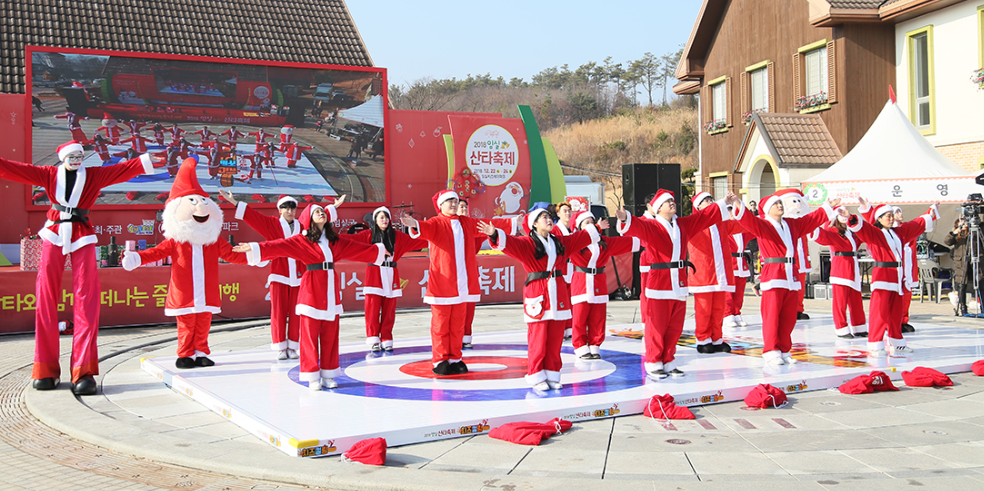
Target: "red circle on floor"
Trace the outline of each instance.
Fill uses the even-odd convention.
[[[465,374],[456,375],[440,376],[433,373],[433,363],[429,360],[423,360],[406,364],[400,367],[400,371],[405,374],[423,378],[459,380],[495,380],[521,378],[528,373],[528,362],[526,358],[491,356],[478,356],[474,357],[463,357],[462,361],[467,365],[478,364],[492,364],[503,365],[505,369],[472,371]]]

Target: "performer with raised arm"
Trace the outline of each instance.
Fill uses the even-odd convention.
[[[38,233],[43,240],[36,285],[35,336],[35,354],[32,375],[34,389],[51,390],[58,386],[60,378],[59,349],[59,335],[57,312],[66,257],[71,255],[72,267],[74,329],[71,359],[71,378],[75,395],[89,395],[97,393],[94,375],[99,374],[97,342],[100,306],[100,284],[96,266],[95,246],[97,238],[89,221],[89,212],[103,188],[129,180],[140,175],[153,173],[153,159],[145,154],[135,159],[101,167],[83,167],[84,151],[81,142],[72,141],[57,147],[57,155],[61,163],[55,166],[40,166],[0,159],[0,179],[44,187],[51,204],[44,227]]]
[[[726,199],[712,204],[686,217],[678,218],[674,194],[670,191],[660,189],[646,207],[656,217],[651,221],[634,218],[623,208],[616,213],[619,223],[617,229],[620,234],[640,238],[644,246],[648,248],[653,258],[645,287],[645,298],[641,300],[642,308],[648,309],[644,334],[645,344],[645,369],[651,379],[662,380],[668,376],[681,377],[685,374],[675,364],[676,346],[683,329],[688,291],[688,267],[694,268],[693,264],[686,260],[689,240],[698,232],[730,218],[727,205],[737,200],[730,192]]]
[[[558,219],[551,233],[558,236],[566,236],[572,234],[575,230],[576,226],[572,225],[571,220],[574,214],[572,205],[566,201],[555,204],[555,212]],[[568,289],[570,289],[573,276],[574,266],[569,260],[561,268],[564,272],[563,280],[567,285]],[[564,339],[571,339],[573,331],[573,319],[569,319],[565,324]]]
[[[273,137],[273,135],[265,132],[264,128],[260,127],[256,132],[249,133],[246,135],[255,138],[255,152],[258,153],[261,151],[261,146],[266,144],[265,139]]]
[[[527,236],[515,238],[485,221],[478,222],[477,229],[490,237],[490,242],[494,248],[521,262],[527,273],[527,279],[523,290],[524,302],[524,318],[528,326],[528,372],[524,379],[536,390],[558,390],[562,388],[560,373],[562,366],[561,354],[564,326],[571,317],[571,298],[566,283],[558,279],[564,272],[560,269],[569,255],[597,242],[600,237],[598,230],[607,228],[607,221],[603,227],[589,226],[568,236],[558,236],[551,233],[554,225],[548,211],[539,207],[527,214],[523,223]]]
[[[939,217],[938,203],[934,203],[924,215],[894,227],[894,211],[891,205],[874,205],[861,196],[859,211],[864,217],[849,214],[846,209],[839,212],[848,219],[848,229],[865,242],[870,255],[874,260],[871,284],[871,301],[869,307],[868,354],[872,357],[882,357],[887,354],[886,347],[892,347],[892,355],[901,356],[912,353],[912,349],[907,346],[901,330],[903,312],[902,305],[904,295],[911,295],[904,273],[904,244],[913,240],[923,233],[932,232],[933,221]]]
[[[742,316],[745,288],[754,266],[749,261],[744,252],[746,243],[745,239],[747,234],[742,231],[731,235],[725,242],[728,248],[727,255],[731,256],[735,291],[727,294],[725,298],[725,305],[724,318],[722,323],[723,327],[735,328],[748,326]]]
[[[110,142],[113,145],[120,145],[121,129],[117,120],[109,113],[104,113],[104,117],[101,121],[102,126],[98,127],[96,130],[97,133],[103,131],[105,136]]]
[[[402,216],[402,223],[409,228],[410,237],[428,240],[430,261],[427,286],[424,302],[430,305],[432,314],[431,327],[433,372],[440,376],[467,373],[467,366],[462,362],[461,348],[467,302],[477,302],[480,297],[476,257],[477,220],[457,214],[458,196],[454,191],[446,190],[435,194],[432,199],[437,215],[425,221],[419,221],[409,216]],[[497,228],[514,230],[515,221],[511,219],[492,219],[492,225]]]
[[[609,298],[607,277],[605,271],[611,257],[640,250],[641,241],[635,237],[600,237],[597,242],[586,247],[569,253],[570,263],[574,265],[574,272],[571,285],[571,296],[573,324],[572,342],[575,355],[584,360],[601,360],[600,347],[604,340],[607,320],[607,305]],[[571,220],[576,229],[583,230],[595,227],[595,219],[591,211],[579,211]],[[605,223],[606,229],[608,224],[606,219]]]
[[[237,149],[238,139],[247,136],[245,133],[238,131],[236,126],[233,125],[228,129],[220,134],[220,136],[226,136],[228,144],[232,149]]]
[[[462,344],[462,349],[469,349],[473,348],[472,339],[472,329],[477,302],[466,302],[466,308]],[[459,198],[458,207],[456,213],[460,216],[469,217],[469,206],[467,198]],[[480,234],[475,237],[476,252],[480,251],[483,243],[488,239],[484,234]]]
[[[295,311],[303,272],[295,259],[288,257],[278,257],[271,260],[270,271],[266,285],[269,289],[271,305],[271,349],[278,352],[278,360],[294,359],[298,358],[300,321]],[[261,214],[244,202],[236,200],[230,191],[220,188],[219,194],[236,207],[235,218],[243,221],[268,241],[287,238],[299,235],[303,232],[300,222],[295,219],[297,204],[296,199],[290,196],[281,197],[277,202],[278,216],[269,216]],[[344,196],[336,202],[335,207],[344,202]]]
[[[384,205],[373,211],[371,227],[349,237],[356,241],[368,244],[382,244],[391,258],[379,265],[371,263],[367,265],[363,289],[365,304],[366,342],[372,352],[392,351],[394,346],[393,331],[397,299],[402,297],[401,279],[397,267],[397,262],[408,252],[424,248],[428,245],[426,240],[412,238],[407,234],[393,228],[390,210]],[[337,200],[335,206],[339,206]]]
[[[163,125],[159,122],[154,124],[153,129],[154,139],[158,146],[165,146],[165,129]]]
[[[306,264],[300,287],[295,313],[300,316],[300,380],[308,383],[309,390],[320,391],[322,387],[336,389],[338,385],[334,378],[341,374],[338,351],[339,321],[338,317],[342,312],[340,275],[334,272],[335,261],[350,260],[382,264],[386,258],[386,250],[382,244],[363,244],[338,235],[330,223],[338,218],[334,205],[328,205],[328,211],[318,205],[311,204],[303,211],[298,219],[306,233],[279,240],[256,243],[240,244],[233,250],[248,253],[250,265],[255,265],[263,261],[286,256]]]
[[[187,132],[179,127],[178,127],[177,123],[173,123],[171,127],[168,131],[171,137],[171,143],[174,144],[180,140],[184,140],[183,135]]]
[[[910,292],[919,287],[919,274],[917,258],[917,237],[908,242],[904,246],[904,266],[905,280]],[[901,333],[910,333],[915,332],[914,328],[909,322],[909,312],[913,295],[903,295],[902,306],[904,311],[901,321]],[[893,206],[894,227],[904,222],[904,216],[902,210],[897,206]]]
[[[204,146],[215,138],[216,138],[216,134],[210,130],[207,125],[202,127],[200,130],[193,132],[193,134],[198,134],[201,138],[199,145]]]
[[[88,120],[88,117],[80,117],[72,112],[67,110],[64,114],[53,116],[57,119],[66,119],[73,140],[82,144],[85,145],[89,144],[89,141],[81,127],[80,120]]]
[[[744,204],[739,201],[735,216],[745,230],[757,237],[762,257],[761,289],[762,293],[761,312],[763,325],[762,329],[764,345],[762,355],[764,362],[773,365],[779,365],[797,363],[791,354],[792,342],[792,332],[796,323],[799,304],[799,290],[805,286],[800,283],[796,263],[796,243],[798,238],[802,238],[835,216],[834,207],[839,205],[840,199],[829,200],[820,208],[800,218],[784,218],[784,207],[781,197],[788,190],[781,190],[763,200],[759,211],[760,217],[746,211]]]
[[[818,228],[808,236],[820,245],[829,246],[831,253],[830,281],[833,292],[833,314],[836,336],[845,339],[867,336],[866,320],[863,305],[861,288],[862,278],[858,250],[863,241],[847,228],[846,219],[838,216],[830,226]],[[850,310],[850,323],[846,314],[846,310]]]

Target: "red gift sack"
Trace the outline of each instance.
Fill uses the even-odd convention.
[[[668,393],[663,395],[655,395],[651,398],[644,411],[644,416],[659,419],[673,420],[674,419],[695,419],[695,415],[687,408],[676,405],[673,397]]]
[[[910,372],[904,371],[901,373],[903,380],[907,386],[918,387],[947,386],[953,386],[952,380],[946,375],[934,369],[920,366],[915,368]]]
[[[980,376],[984,376],[984,360],[980,360],[972,363],[972,371],[975,375]]]
[[[385,438],[373,438],[358,441],[347,451],[342,454],[342,462],[356,462],[368,465],[384,465],[386,458],[386,452],[387,446]]]
[[[878,371],[873,371],[868,375],[860,375],[843,384],[839,388],[840,392],[846,394],[858,394],[871,393],[877,391],[898,391],[899,389],[893,385],[890,379],[884,372]]]
[[[558,418],[546,423],[518,422],[507,423],[493,429],[489,433],[490,437],[502,440],[525,445],[538,445],[544,440],[555,434],[560,434],[570,429],[573,424],[569,421]]]
[[[755,407],[763,409],[770,407],[778,408],[785,406],[788,402],[787,396],[782,390],[768,384],[760,384],[752,389],[744,399],[744,403],[749,407]]]

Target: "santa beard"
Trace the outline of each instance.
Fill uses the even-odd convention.
[[[209,217],[208,221],[204,223],[199,223],[192,218],[183,222],[176,219],[175,212],[180,200],[176,199],[166,204],[163,214],[163,235],[167,238],[178,242],[201,246],[209,245],[216,242],[220,236],[224,219],[222,210],[214,201],[209,203],[208,207]]]

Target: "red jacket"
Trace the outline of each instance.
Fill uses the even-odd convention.
[[[731,217],[723,201],[719,201],[688,216],[668,221],[658,215],[652,220],[633,218],[630,214],[626,221],[618,224],[617,229],[620,234],[640,238],[643,244],[650,252],[653,264],[685,261],[687,257],[687,247],[690,239],[699,232]],[[647,298],[661,300],[667,299],[685,301],[688,294],[688,266],[665,269],[650,269],[646,282],[645,291]]]
[[[138,158],[102,167],[80,167],[69,199],[65,200],[66,173],[64,165],[50,166],[37,166],[25,163],[15,162],[0,158],[0,178],[45,188],[49,201],[65,207],[88,210],[92,208],[103,188],[129,180],[140,175],[154,173],[153,166],[149,155],[144,154]],[[92,226],[89,220],[55,223],[72,218],[71,214],[57,211],[53,207],[47,211],[47,220],[39,235],[56,246],[62,247],[63,254],[69,254],[88,244],[95,244],[97,240]]]
[[[576,270],[578,267],[595,269],[606,268],[610,265],[609,258],[631,252],[636,252],[640,250],[641,241],[635,237],[604,237],[596,243],[569,254],[570,262],[575,268],[571,284],[571,304],[582,303],[603,304],[608,302],[608,286],[606,272],[594,273],[588,273]],[[603,240],[607,246],[602,247],[600,243]]]
[[[555,225],[551,232],[552,235],[559,237],[572,235],[572,231],[570,230],[559,221],[555,223]],[[561,269],[564,271],[564,280],[569,287],[572,281],[574,269],[573,268],[573,264],[569,261],[567,261],[565,267]]]
[[[911,290],[904,280],[904,245],[916,239],[923,233],[930,233],[933,229],[933,220],[939,216],[935,207],[931,207],[927,213],[908,222],[903,223],[892,229],[882,229],[867,222],[857,215],[850,217],[848,224],[850,229],[867,244],[867,249],[871,257],[877,262],[886,262],[897,263],[898,267],[873,267],[871,277],[871,290],[877,289],[891,291],[903,295]]]
[[[332,264],[341,260],[348,260],[381,263],[385,256],[385,248],[380,244],[369,245],[356,242],[342,236],[333,244],[323,237],[318,243],[311,242],[303,235],[296,235],[289,238],[259,243],[250,243],[249,264],[256,265],[262,261],[284,256],[288,256],[305,265],[298,296],[295,313],[318,320],[333,321],[342,313],[340,275],[335,273],[335,269],[323,269],[308,271],[306,265],[326,263]]]
[[[808,237],[819,244],[829,246],[831,253],[831,260],[830,283],[846,286],[861,292],[861,272],[859,260],[857,253],[859,247],[863,242],[860,238],[856,237],[849,229],[842,235],[835,227],[829,226],[817,229]],[[853,253],[853,256],[836,255],[838,252]]]
[[[649,248],[642,244],[642,249],[640,254],[639,267],[640,273],[648,273],[650,270],[650,264],[654,262],[653,256]],[[654,217],[648,210],[638,219],[653,220]],[[642,285],[643,289],[646,285]]]
[[[750,277],[750,268],[743,253],[745,246],[745,240],[743,233],[734,233],[728,243],[729,251],[732,258],[733,273],[734,277],[741,277],[745,278]]]
[[[561,271],[561,267],[571,255],[590,245],[595,244],[600,236],[596,227],[589,227],[567,236],[554,236],[563,246],[564,254],[559,254],[550,238],[545,239],[536,234],[531,236],[519,237],[508,236],[499,228],[492,244],[494,248],[521,262],[527,273]],[[561,321],[571,319],[571,298],[568,284],[553,276],[527,282],[524,288],[524,316],[526,323],[550,320]],[[543,240],[547,254],[540,258],[536,259],[534,240]]]
[[[731,253],[733,243],[730,239],[733,234],[743,230],[738,222],[729,220],[717,225],[713,225],[699,232],[692,237],[688,246],[690,261],[695,264],[696,270],[690,278],[689,293],[727,292],[735,292],[733,264]]]
[[[268,241],[286,238],[303,233],[300,222],[295,219],[292,224],[288,224],[286,220],[279,216],[269,216],[263,215],[249,207],[245,202],[240,201],[237,206],[235,218],[244,221]],[[270,283],[274,282],[294,287],[300,286],[301,278],[304,271],[300,270],[295,259],[287,257],[278,257],[271,260],[270,271],[265,287],[269,287]]]
[[[366,269],[363,293],[381,296],[387,298],[397,298],[402,297],[402,289],[400,285],[400,278],[398,268],[384,265],[378,265],[370,263]],[[404,232],[394,230],[395,236],[394,250],[391,259],[384,264],[396,263],[408,252],[428,247],[427,240],[414,239]],[[372,230],[366,230],[346,237],[361,243],[370,244],[372,239]]]
[[[240,264],[247,264],[246,254],[233,252],[230,243],[220,239],[210,245],[198,246],[184,242],[178,242],[172,239],[167,239],[155,247],[138,252],[142,264],[148,264],[171,256],[171,275],[165,305],[165,315],[172,316],[209,312],[214,314],[221,312],[221,299],[218,272],[218,261],[219,257],[231,263]]]

